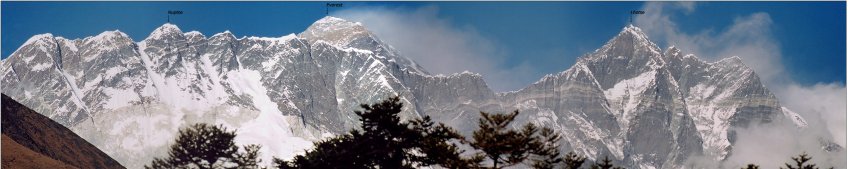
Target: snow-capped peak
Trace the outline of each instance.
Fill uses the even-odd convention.
[[[181,31],[178,26],[170,23],[166,23],[164,24],[155,30],[164,31],[176,31],[181,32]]]
[[[87,38],[84,40],[87,42],[95,42],[105,44],[115,42],[124,43],[121,41],[131,42],[133,42],[132,41],[128,35],[118,30],[113,30],[115,31],[106,31],[99,34],[93,37]]]
[[[212,39],[223,38],[236,39],[235,35],[230,32],[229,30],[225,30],[224,32],[214,34],[214,35],[209,38]]]
[[[41,34],[35,35],[28,39],[22,46],[25,46],[29,44],[35,43],[39,41],[50,39],[53,39],[54,36],[50,33],[43,33],[45,34]]]
[[[604,46],[596,50],[591,54],[584,57],[590,57],[582,60],[593,60],[591,61],[603,60],[607,58],[624,59],[632,60],[638,58],[638,60],[643,60],[648,59],[657,61],[659,64],[663,65],[663,61],[661,59],[662,51],[657,45],[650,41],[644,32],[639,28],[633,25],[628,25],[619,32],[618,35],[609,40]]]
[[[726,65],[742,66],[746,67],[744,63],[740,57],[736,56],[732,56],[730,57],[724,58],[717,62],[714,63],[720,63]]]
[[[169,37],[177,35],[181,35],[184,33],[175,25],[170,23],[166,23],[154,30],[146,39],[159,39],[163,37]]]
[[[670,46],[665,50],[664,55],[663,55],[666,60],[665,61],[669,62],[672,60],[682,60],[688,58],[698,60],[700,59],[695,58],[694,54],[683,54],[682,50],[674,46]]]
[[[393,62],[396,64],[403,65],[401,69],[422,74],[427,74],[429,73],[410,59],[399,55],[398,52],[389,45],[380,40],[376,35],[371,32],[361,23],[349,21],[335,17],[327,16],[317,21],[310,26],[303,32],[297,36],[306,40],[310,43],[317,43],[322,42],[332,46],[336,46],[345,49],[352,48],[369,51],[377,58],[386,64]]]
[[[549,126],[568,137],[562,142],[591,159],[600,154],[610,154],[630,168],[680,168],[679,158],[694,154],[721,159],[727,157],[732,147],[727,131],[734,126],[733,120],[761,120],[739,112],[750,111],[785,114],[799,126],[807,125],[802,117],[780,106],[775,98],[742,63],[741,58],[733,57],[709,64],[674,47],[663,50],[651,42],[639,27],[628,25],[600,49],[581,58],[569,69],[560,73],[547,75],[538,82],[516,91],[495,94],[487,85],[481,75],[466,71],[449,75],[430,75],[412,60],[400,54],[361,24],[334,17],[324,17],[297,36],[293,34],[280,37],[246,37],[238,39],[229,31],[218,33],[205,40],[200,32],[183,33],[175,24],[165,24],[153,31],[148,38],[134,46],[114,39],[127,36],[118,31],[108,31],[86,40],[104,45],[76,44],[50,34],[36,35],[10,58],[23,60],[2,63],[4,93],[35,107],[42,107],[50,117],[74,128],[84,137],[126,166],[137,169],[167,148],[180,126],[198,122],[216,123],[236,128],[240,133],[236,140],[237,144],[262,144],[261,153],[267,164],[272,156],[289,158],[309,147],[310,141],[345,131],[358,123],[351,115],[359,103],[368,103],[390,95],[402,96],[407,117],[427,115],[469,134],[475,127],[467,122],[476,119],[478,110],[499,112],[515,108],[525,113],[518,119],[520,124],[528,122]],[[299,42],[280,46],[278,42]],[[88,117],[89,122],[74,117]]]
[[[248,37],[248,39],[253,40],[257,40],[273,42],[278,43],[283,43],[297,38],[297,36],[293,34],[289,34],[279,37],[258,37],[254,36]]]
[[[342,22],[348,22],[344,19],[331,16],[326,16],[319,20],[314,23],[315,24],[330,24]]]
[[[611,39],[601,48],[596,50],[595,52],[603,52],[615,51],[624,52],[628,50],[632,50],[647,49],[651,51],[660,55],[661,50],[657,46],[657,45],[650,41],[648,37],[641,29],[636,26],[630,24],[622,29],[618,34],[618,35]]]
[[[327,16],[315,22],[299,35],[301,37],[307,39],[312,42],[319,40],[321,40],[337,46],[348,46],[353,40],[364,38],[372,38],[373,36],[360,22],[352,22],[335,17]]]
[[[348,21],[347,20],[330,16],[327,16],[315,22],[310,26],[308,27],[308,31],[325,31],[342,30],[355,29],[359,29],[366,30],[361,23]]]
[[[16,52],[20,51],[21,48],[34,44],[47,44],[47,42],[49,42],[53,41],[54,37],[54,35],[50,33],[43,33],[45,34],[41,34],[35,35],[28,39],[28,40],[12,53],[12,55],[15,55]]]
[[[469,71],[470,70],[464,70],[464,71],[457,73],[445,74],[441,74],[431,75],[429,76],[436,77],[469,77],[478,78],[482,78],[482,75],[478,73]]]
[[[647,35],[638,27],[631,24],[627,25],[629,26],[624,27],[622,31],[613,39],[611,40],[614,40],[622,38],[627,38],[629,39],[637,42],[637,41],[645,43],[651,43]]]
[[[681,50],[677,48],[674,46],[670,46],[670,48],[669,46],[665,52],[665,55],[672,56],[679,56],[681,51]]]
[[[192,31],[184,33],[184,36],[190,37],[195,36],[199,36],[205,38],[205,35],[198,31]]]
[[[623,28],[624,29],[620,32],[627,32],[635,34],[644,35],[646,34],[642,31],[642,29],[637,26],[633,25],[634,24],[630,24]]]
[[[84,44],[100,46],[96,51],[102,51],[100,52],[116,50],[122,47],[120,46],[126,46],[135,42],[126,34],[118,30],[113,31],[106,31],[92,37],[88,37],[83,40]],[[97,57],[88,57],[84,59],[88,61]]]

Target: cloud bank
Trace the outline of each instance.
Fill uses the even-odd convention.
[[[815,155],[815,161],[822,165],[831,165],[841,168],[846,166],[845,152],[837,153],[827,153],[821,150],[822,140],[833,142],[846,148],[846,85],[840,82],[827,82],[810,85],[803,85],[793,80],[787,75],[788,71],[781,62],[782,54],[779,42],[773,38],[771,29],[773,22],[769,14],[761,12],[735,18],[732,25],[719,31],[708,29],[692,34],[681,31],[675,21],[671,20],[671,15],[682,14],[687,15],[697,10],[695,2],[675,3],[649,2],[642,7],[646,14],[635,19],[636,23],[653,39],[661,40],[662,44],[673,45],[687,53],[693,53],[699,57],[710,61],[732,56],[738,56],[759,75],[763,84],[773,92],[784,106],[804,117],[810,125],[804,129],[799,129],[787,123],[775,123],[744,129],[737,129],[740,136],[736,142],[731,155],[721,164],[720,168],[739,168],[748,163],[756,163],[765,168],[776,168],[789,161],[791,156],[804,152]],[[707,158],[693,157],[691,163],[719,165]]]
[[[434,6],[428,6],[412,10],[404,8],[395,8],[379,7],[361,8],[355,7],[336,12],[332,15],[352,21],[361,22],[371,31],[405,56],[414,60],[433,74],[449,74],[469,71],[482,74],[489,87],[496,91],[516,90],[528,85],[527,82],[541,78],[533,75],[538,74],[529,63],[521,63],[516,66],[504,68],[507,57],[501,46],[494,41],[480,35],[473,26],[465,25],[452,25],[450,20],[438,17],[439,8]]]
[[[741,168],[749,164],[754,164],[758,165],[762,168],[777,168],[784,167],[785,163],[794,164],[790,157],[806,152],[812,159],[811,163],[817,164],[821,168],[827,168],[831,167],[844,168],[846,161],[846,152],[841,151],[835,152],[829,152],[823,151],[824,140],[819,138],[824,133],[818,133],[824,130],[816,128],[805,128],[801,129],[789,123],[768,123],[770,124],[754,125],[749,128],[744,129],[740,128],[735,130],[738,137],[732,150],[732,152],[726,160],[718,162],[710,157],[695,156],[688,159],[686,168]]]

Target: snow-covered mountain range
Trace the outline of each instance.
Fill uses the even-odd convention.
[[[96,36],[72,40],[48,34],[35,35],[2,63],[2,93],[66,126],[129,168],[139,168],[165,153],[180,127],[199,122],[222,124],[238,131],[237,144],[262,144],[263,161],[268,164],[273,156],[288,158],[311,146],[311,142],[333,134],[343,133],[357,125],[357,117],[353,112],[362,103],[372,103],[394,95],[402,96],[405,118],[428,115],[469,135],[477,126],[478,112],[506,112],[518,109],[521,113],[516,126],[529,122],[551,127],[564,136],[562,149],[575,151],[592,159],[608,155],[630,168],[679,168],[691,155],[704,155],[720,161],[729,155],[735,138],[732,128],[784,119],[805,128],[806,121],[794,112],[782,107],[776,98],[760,81],[758,75],[735,56],[715,62],[707,62],[672,47],[662,50],[637,27],[630,25],[599,49],[580,58],[574,66],[562,72],[548,75],[518,91],[496,93],[489,88],[480,75],[467,72],[449,75],[433,75],[382,41],[361,24],[333,17],[324,17],[301,33],[277,37],[237,37],[227,31],[207,37],[196,31],[184,32],[175,25],[166,24],[156,29],[144,40],[136,42],[120,31],[107,31]]]

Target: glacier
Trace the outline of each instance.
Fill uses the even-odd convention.
[[[479,111],[494,112],[521,111],[515,127],[528,122],[550,127],[563,136],[562,151],[574,151],[591,159],[607,156],[630,168],[682,168],[688,157],[695,155],[707,156],[719,161],[729,156],[735,137],[733,128],[782,120],[803,127],[808,126],[801,116],[782,106],[777,99],[761,82],[757,74],[736,57],[709,62],[671,47],[662,50],[637,27],[629,25],[598,49],[579,58],[575,65],[564,71],[548,75],[520,90],[498,93],[491,90],[479,74],[465,72],[448,75],[434,75],[381,40],[360,23],[329,16],[316,21],[303,32],[276,37],[235,37],[229,30],[208,37],[197,31],[184,32],[175,25],[167,23],[154,30],[146,39],[137,42],[118,30],[104,32],[96,36],[73,40],[48,34],[35,35],[1,63],[3,93],[64,125],[129,168],[140,168],[156,157],[163,157],[180,127],[200,122],[220,124],[237,131],[237,144],[260,144],[263,164],[270,165],[272,157],[289,158],[310,148],[313,141],[343,133],[359,125],[354,112],[362,103],[372,103],[391,96],[400,96],[405,107],[401,116],[405,119],[430,116],[436,121],[445,123],[468,135],[475,129]]]

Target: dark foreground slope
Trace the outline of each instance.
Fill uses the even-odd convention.
[[[70,165],[66,163],[56,160],[34,151],[16,142],[10,138],[5,135],[2,135],[2,158],[2,168],[30,168],[34,169],[39,168],[70,169],[79,168]]]
[[[125,168],[116,161],[65,127],[42,115],[22,105],[4,94],[1,99],[2,103],[2,168],[9,168]]]

